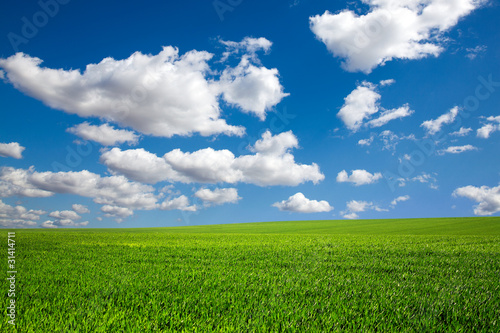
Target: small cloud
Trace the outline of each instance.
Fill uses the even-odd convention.
[[[408,201],[410,198],[409,194],[404,196],[400,196],[396,198],[392,201],[390,205],[393,207],[394,207],[400,202]]]
[[[464,197],[477,202],[479,204],[474,207],[474,214],[483,216],[487,215],[491,215],[495,213],[500,212],[500,185],[496,187],[491,187],[485,186],[477,187],[469,185],[464,187],[457,188],[453,193],[453,197]]]
[[[472,128],[466,128],[462,127],[457,131],[453,132],[448,135],[453,136],[458,136],[462,137],[468,135],[472,130]]]
[[[85,214],[90,213],[90,211],[86,206],[79,204],[73,204],[72,206],[72,210],[79,214]]]
[[[21,159],[22,157],[22,153],[25,149],[25,147],[21,146],[19,143],[15,142],[10,142],[12,143],[0,143],[0,156],[3,157],[11,157],[17,159]]]
[[[160,204],[159,208],[162,210],[174,210],[189,211],[193,212],[197,211],[198,206],[194,205],[189,206],[189,199],[184,195],[182,195],[178,197],[173,199],[167,199],[163,202]]]
[[[472,151],[477,150],[477,148],[469,144],[470,145],[458,146],[451,146],[445,149],[438,151],[438,154],[442,155],[447,153],[456,154],[462,153],[468,151]]]
[[[470,59],[470,60],[474,60],[478,55],[486,52],[487,48],[487,46],[485,45],[479,45],[473,48],[466,48],[466,57]]]
[[[272,206],[276,207],[282,211],[296,212],[305,213],[309,213],[328,212],[334,209],[328,202],[324,200],[320,201],[314,200],[310,200],[304,196],[300,191],[294,195],[283,201],[274,203]]]
[[[340,183],[345,182],[350,182],[357,186],[375,183],[377,181],[382,178],[382,173],[377,173],[371,174],[370,172],[360,169],[352,170],[350,177],[344,169],[338,173],[336,180]]]
[[[85,140],[97,142],[105,146],[114,146],[121,143],[136,144],[138,141],[139,136],[132,131],[125,130],[119,129],[118,130],[108,124],[103,124],[99,126],[90,125],[87,121],[76,126],[67,129],[67,132],[74,134],[80,137]]]
[[[426,131],[428,136],[429,135],[433,135],[440,131],[443,125],[449,124],[453,123],[455,119],[459,112],[459,107],[455,106],[448,112],[438,117],[437,119],[424,121],[421,125]]]
[[[477,130],[477,137],[485,139],[488,139],[492,133],[497,132],[495,131],[500,131],[500,116],[491,116],[487,118],[486,117],[487,122],[486,124]]]
[[[208,189],[200,189],[193,195],[200,199],[204,202],[206,206],[217,205],[221,205],[225,203],[235,203],[242,198],[238,196],[237,188],[223,188],[221,189],[210,190]]]

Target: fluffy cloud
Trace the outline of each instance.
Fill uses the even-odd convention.
[[[205,189],[200,189],[193,195],[202,200],[207,206],[214,205],[220,205],[226,203],[235,203],[242,198],[238,196],[237,188],[225,188],[212,190],[204,188]]]
[[[147,210],[158,208],[158,198],[153,187],[139,183],[130,181],[123,176],[102,177],[86,170],[75,172],[36,172],[32,167],[28,170],[9,168],[2,168],[0,172],[0,196],[18,196],[41,197],[51,196],[55,193],[72,194],[92,198],[98,204],[114,207],[115,211],[124,207],[130,210],[138,209]],[[51,217],[61,220],[74,220],[78,215],[76,211],[89,212],[84,206],[74,205],[75,211],[51,212]],[[52,221],[54,225],[65,225],[62,221]],[[108,206],[105,213],[112,214]]]
[[[459,112],[459,107],[455,106],[448,112],[438,117],[437,119],[424,121],[421,125],[426,130],[428,135],[433,135],[440,131],[443,125],[453,123],[455,119]]]
[[[222,62],[226,61],[231,54],[237,54],[242,52],[253,60],[257,62],[259,61],[256,55],[256,52],[262,50],[267,53],[271,50],[272,42],[262,37],[258,38],[246,37],[240,42],[229,41],[219,40],[220,43],[226,46],[226,52],[223,53]]]
[[[66,210],[62,211],[55,211],[50,213],[49,216],[55,220],[48,220],[42,223],[40,227],[46,228],[70,227],[69,226],[75,227],[79,227],[88,225],[89,221],[79,222],[75,222],[82,218],[75,211],[71,210]]]
[[[394,59],[419,59],[429,56],[437,56],[444,50],[443,45],[444,41],[443,34],[457,24],[458,20],[469,14],[485,1],[471,0],[410,0],[404,1],[382,0],[363,0],[370,7],[365,15],[359,15],[353,11],[347,9],[334,14],[327,11],[323,14],[310,17],[310,28],[317,38],[324,43],[329,51],[335,56],[343,59],[342,67],[349,71],[360,71],[369,73],[376,67]]]
[[[403,106],[395,109],[386,110],[379,105],[378,101],[380,100],[381,96],[377,91],[378,85],[364,81],[344,99],[344,103],[337,115],[344,123],[348,129],[354,132],[358,131],[363,125],[370,127],[380,127],[388,123],[389,121],[413,115],[414,111],[410,109],[408,105]],[[371,120],[364,124],[365,120],[369,119],[381,110],[383,111],[378,118]],[[393,82],[393,80],[385,80],[380,82],[380,86],[384,86],[388,85],[387,81]]]
[[[72,210],[79,214],[83,214],[90,213],[90,211],[86,206],[79,204],[73,204],[72,206]]]
[[[363,201],[352,200],[346,203],[346,210],[341,212],[341,214],[344,218],[351,219],[358,219],[359,217],[358,213],[363,212],[370,209],[370,210],[381,211],[387,211],[387,209],[383,209],[375,205],[371,202]]]
[[[451,146],[445,149],[438,151],[438,154],[442,155],[447,153],[456,154],[462,153],[468,151],[472,151],[477,150],[477,148],[469,144],[468,145],[460,146]]]
[[[0,226],[8,228],[27,227],[32,227],[37,225],[37,221],[41,218],[39,217],[47,213],[45,211],[37,210],[29,210],[24,207],[19,205],[15,206],[11,206],[7,204],[0,200]]]
[[[131,179],[152,183],[163,181],[190,183],[194,182],[205,183],[235,183],[240,182],[256,184],[260,186],[283,185],[295,186],[307,181],[317,183],[324,179],[324,175],[319,171],[319,167],[314,163],[310,165],[297,164],[289,150],[298,147],[298,140],[291,131],[273,135],[267,130],[258,141],[250,149],[255,153],[251,155],[243,155],[236,157],[228,150],[215,150],[211,148],[202,149],[191,153],[175,149],[160,157],[141,149],[122,151],[116,147],[102,154],[101,160],[112,172],[124,174]]]
[[[159,208],[162,210],[174,210],[189,211],[193,212],[198,210],[196,205],[191,205],[190,207],[189,199],[184,195],[182,195],[178,197],[173,199],[167,199],[163,202],[160,204]]]
[[[21,159],[22,157],[22,153],[25,149],[26,148],[22,146],[21,147],[19,143],[15,142],[10,142],[12,143],[0,143],[0,156],[3,157],[11,157],[17,159]]]
[[[400,202],[408,201],[410,198],[409,194],[404,196],[400,196],[396,198],[392,201],[390,205],[394,207],[395,206]]]
[[[247,113],[253,113],[263,121],[266,117],[266,112],[270,110],[289,94],[283,92],[283,88],[279,81],[278,72],[276,68],[270,69],[263,67],[257,67],[251,64],[248,58],[243,58],[237,67],[225,69],[222,74],[220,79],[219,86],[223,100],[230,104],[238,107],[243,111]]]
[[[246,130],[242,127],[229,125],[221,117],[220,98],[245,112],[254,114],[263,120],[268,111],[288,95],[280,83],[277,68],[269,69],[261,65],[255,53],[261,49],[267,52],[273,44],[264,38],[246,38],[241,43],[223,42],[230,50],[226,52],[224,58],[240,50],[245,50],[237,67],[227,67],[221,72],[211,69],[208,63],[214,56],[210,52],[193,50],[181,55],[176,48],[168,46],[155,55],[136,52],[126,59],[120,60],[106,58],[97,64],[88,64],[84,71],[56,69],[41,67],[42,59],[19,53],[5,59],[0,59],[0,68],[4,69],[5,79],[21,91],[53,108],[86,118],[96,117],[128,127],[145,134],[162,137],[171,137],[175,135],[187,136],[197,133],[206,136],[221,134],[242,136]],[[86,124],[70,129],[74,133],[110,146],[122,141],[133,142],[137,139],[132,132],[116,130],[106,125],[97,127]]]
[[[6,59],[0,59],[0,66],[5,70],[8,81],[20,90],[53,108],[84,117],[97,117],[120,124],[125,127],[130,127],[142,133],[163,137],[170,137],[174,135],[189,135],[196,133],[206,136],[222,133],[229,135],[243,135],[244,128],[227,125],[226,120],[220,119],[220,109],[213,83],[207,79],[206,75],[210,69],[207,63],[213,56],[209,52],[191,51],[181,56],[176,48],[167,46],[158,55],[147,55],[137,52],[122,61],[111,58],[104,58],[100,63],[87,65],[85,71],[43,68],[41,59],[19,53]]]
[[[122,143],[136,144],[139,137],[134,132],[125,130],[119,130],[115,129],[108,124],[103,124],[99,126],[91,125],[87,122],[85,122],[70,128],[67,131],[80,137],[85,140],[95,141],[105,146],[113,146]]]
[[[350,177],[344,169],[338,173],[336,180],[340,183],[341,182],[350,182],[357,186],[375,183],[377,181],[382,178],[382,174],[380,173],[371,174],[370,172],[360,169],[352,170]]]
[[[486,118],[488,122],[482,127],[477,130],[477,137],[487,139],[493,132],[500,131],[500,116],[496,116],[496,117],[491,116],[487,118]]]
[[[284,211],[307,213],[328,212],[334,209],[328,202],[324,200],[320,201],[314,200],[310,200],[304,196],[300,191],[294,195],[283,201],[274,203],[272,206],[277,207],[279,210]]]
[[[30,182],[30,178],[34,171],[34,167],[30,167],[28,170],[22,169],[17,169],[10,167],[2,167],[0,170],[0,197],[24,196],[25,197],[48,197],[53,195],[52,191],[47,191],[36,187]]]
[[[105,205],[101,207],[101,210],[104,214],[105,212],[104,216],[109,217],[115,217],[117,218],[117,222],[121,222],[123,218],[129,217],[129,216],[133,215],[133,210],[130,209],[125,207],[121,207],[109,205]]]
[[[458,188],[453,192],[453,196],[457,197],[458,196],[465,197],[478,203],[474,208],[474,213],[477,215],[491,215],[495,213],[500,212],[500,186],[489,188],[491,187],[485,186],[477,187],[468,185],[470,186]]]

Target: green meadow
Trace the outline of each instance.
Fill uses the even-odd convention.
[[[8,282],[4,279],[0,291],[5,295],[0,332],[11,332],[318,332],[500,332],[500,217],[485,218],[462,218],[332,221],[301,221],[136,229],[3,230],[4,271],[7,271],[7,231],[16,231],[16,312],[15,327],[7,323]]]

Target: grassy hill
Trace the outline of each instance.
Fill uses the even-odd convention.
[[[138,229],[100,229],[16,230],[16,327],[9,326],[6,307],[0,326],[1,332],[211,332],[282,332],[351,332],[370,331],[393,332],[500,332],[500,217],[427,219],[277,222]],[[8,283],[1,283],[0,293],[7,295]]]

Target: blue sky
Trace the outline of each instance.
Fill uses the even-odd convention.
[[[454,0],[405,1],[373,0],[348,2],[291,0],[274,2],[235,0],[158,2],[92,1],[45,0],[30,3],[4,2],[0,5],[0,78],[1,117],[0,128],[0,227],[146,227],[309,219],[360,219],[499,215],[500,209],[500,51],[497,25],[500,9],[496,1]]]

